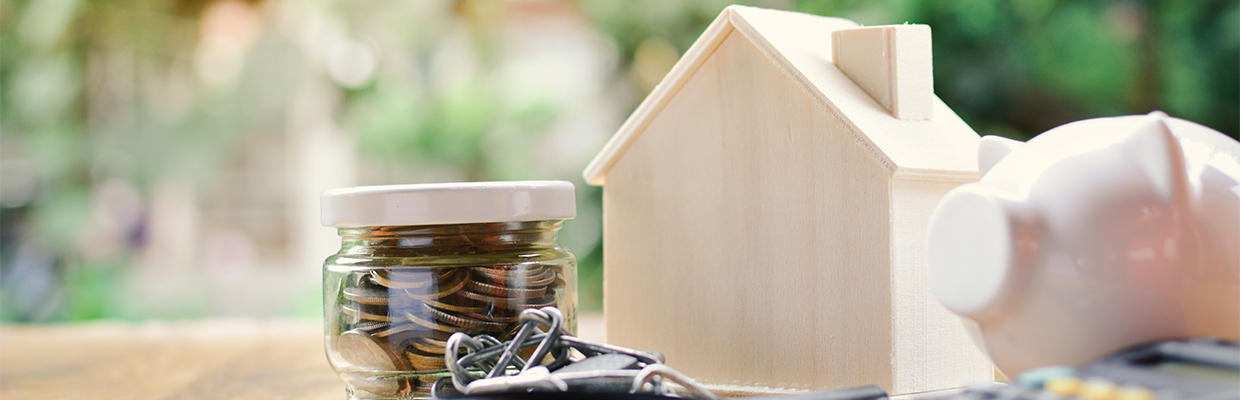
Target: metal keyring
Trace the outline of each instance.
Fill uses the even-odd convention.
[[[715,400],[714,394],[688,377],[663,364],[664,358],[661,353],[642,351],[577,338],[565,329],[565,317],[554,307],[521,310],[516,331],[511,340],[504,342],[487,335],[472,337],[464,333],[455,333],[448,339],[444,357],[450,375],[434,382],[430,390],[436,397],[445,398],[456,396],[495,393],[561,392],[598,393],[627,393]],[[523,359],[519,354],[530,350],[529,359]],[[545,360],[549,354],[554,357],[549,361]],[[446,387],[449,381],[453,388]]]

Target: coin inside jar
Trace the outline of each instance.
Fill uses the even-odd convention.
[[[354,365],[370,370],[392,371],[405,369],[409,367],[408,361],[396,354],[392,353],[390,347],[380,343],[364,331],[355,329],[341,334],[336,343],[337,349],[342,359]],[[373,393],[384,395],[390,395],[398,393],[401,389],[401,382],[390,379],[371,379],[367,378],[355,378],[350,383]]]
[[[456,304],[452,304],[437,300],[430,300],[423,302],[426,304],[436,308],[450,311],[466,313],[472,313],[483,312],[487,307],[487,306],[468,299],[461,298],[457,299],[454,299]]]
[[[513,337],[519,329],[519,313],[526,308],[555,304],[571,313],[575,310],[576,294],[557,289],[556,282],[575,278],[575,257],[558,243],[557,234],[564,219],[573,217],[575,198],[568,183],[541,182],[525,184],[519,183],[420,185],[351,188],[323,193],[323,224],[338,228],[342,248],[324,262],[324,290],[327,354],[332,366],[348,384],[349,398],[387,400],[426,398],[434,382],[449,375],[444,362],[446,341],[454,332],[493,338],[497,341]],[[409,202],[419,198],[428,200],[431,207],[422,207]],[[536,214],[549,219],[532,221],[520,218]],[[488,208],[507,207],[513,214]],[[514,189],[524,194],[509,198]]]
[[[435,370],[442,370],[446,369],[445,360],[443,354],[425,353],[418,351],[410,351],[405,353],[405,356],[414,369],[422,371]]]
[[[501,304],[510,307],[533,308],[538,308],[552,305],[556,302],[553,294],[546,294],[538,298],[532,299],[519,299],[509,298],[476,293],[469,291],[463,291],[460,295],[471,299],[484,302]]]
[[[450,271],[438,274],[432,271],[420,270],[373,270],[370,274],[370,278],[380,285],[394,289],[418,289],[425,288],[431,285],[447,281],[455,276],[455,270]]]
[[[406,296],[396,295],[392,295],[388,289],[379,288],[349,287],[351,288],[345,288],[342,292],[344,299],[361,304],[372,305],[387,305],[393,303],[407,303],[413,300]]]
[[[509,266],[494,266],[490,267],[473,268],[473,274],[476,278],[493,282],[501,285],[530,287],[543,286],[550,283],[555,276],[555,271],[545,267],[539,266],[524,268]]]
[[[493,322],[456,315],[446,311],[436,309],[426,305],[425,308],[435,320],[451,325],[466,329],[488,331],[501,331],[505,328],[506,324]]]
[[[409,289],[404,290],[405,295],[413,299],[425,302],[443,299],[454,294],[466,286],[469,280],[463,277],[461,279],[457,279],[445,283],[436,290],[421,291],[417,292]]]
[[[475,330],[439,323],[431,318],[422,317],[406,312],[405,316],[409,322],[438,332],[449,333],[461,332],[472,333],[477,331]]]
[[[533,288],[521,288],[496,285],[475,281],[470,281],[468,287],[478,293],[511,298],[534,298],[541,297],[545,292],[547,288],[545,286]]]
[[[388,315],[387,307],[362,304],[351,306],[341,306],[341,312],[348,316],[356,318],[360,320],[366,321],[389,322],[393,321],[392,317]]]

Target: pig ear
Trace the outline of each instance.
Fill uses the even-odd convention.
[[[979,175],[983,176],[996,164],[1013,151],[1025,145],[1026,143],[998,136],[990,135],[981,138],[978,149],[978,161]]]
[[[1167,123],[1168,116],[1161,112],[1151,112],[1146,118],[1122,144],[1125,149],[1148,177],[1160,198],[1166,201],[1173,201],[1177,194],[1187,194],[1187,178],[1183,152],[1177,139],[1172,133]]]

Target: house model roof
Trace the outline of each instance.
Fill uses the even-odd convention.
[[[977,134],[931,92],[928,31],[925,27],[925,43],[901,44],[899,35],[874,33],[849,20],[731,5],[718,17],[675,65],[665,78],[638,107],[585,170],[585,181],[596,186],[604,184],[609,170],[730,34],[740,33],[804,90],[820,109],[842,122],[854,139],[894,178],[964,181],[977,179]],[[915,75],[894,68],[896,56],[909,52],[925,61],[915,65],[925,70]],[[919,102],[901,101],[895,91],[898,80],[901,90],[929,96]],[[744,75],[726,78],[747,79]]]

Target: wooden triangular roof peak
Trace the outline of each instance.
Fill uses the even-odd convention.
[[[929,27],[921,25],[865,27],[845,19],[731,5],[721,13],[632,114],[584,171],[584,180],[593,185],[604,185],[607,172],[726,38],[735,31],[742,34],[829,113],[844,124],[854,140],[895,178],[966,181],[977,179],[977,134],[932,93]]]

